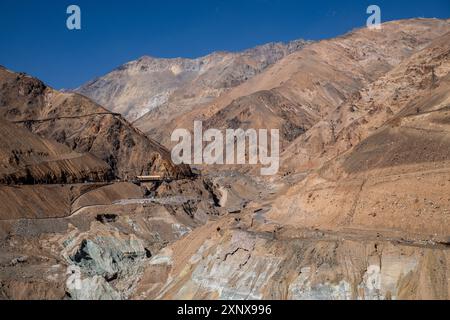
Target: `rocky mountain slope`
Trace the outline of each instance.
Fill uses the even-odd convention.
[[[280,43],[273,43],[250,49],[240,53],[217,52],[197,59],[159,59],[146,56],[126,64],[106,75],[90,82],[80,87],[76,91],[89,97],[100,104],[108,106],[113,112],[122,113],[128,120],[135,120],[155,109],[168,116],[170,113],[164,110],[174,104],[179,104],[179,109],[208,102],[222,93],[251,78],[283,57],[303,47],[307,43],[303,41],[294,41],[286,44]],[[177,112],[182,112],[187,110],[173,110]]]
[[[292,155],[288,149],[290,167],[297,170],[297,175],[286,174],[284,187],[263,202],[253,202],[242,212],[196,230],[187,237],[166,248],[144,272],[143,280],[134,294],[137,299],[357,299],[450,299],[449,267],[450,257],[450,199],[447,191],[450,187],[450,33],[446,33],[353,96],[330,114],[323,122],[299,139],[308,153]],[[313,147],[307,143],[321,139],[320,131],[334,124],[336,129],[329,139]],[[305,156],[322,160],[318,161],[302,161]],[[163,275],[157,278],[150,276],[156,272]]]
[[[307,131],[316,123],[318,119],[316,114],[307,110],[303,109],[301,105],[294,103],[275,91],[260,91],[250,95],[234,100],[232,103],[209,118],[203,124],[204,128],[213,128],[221,130],[232,129],[273,129],[280,129],[281,148],[283,148],[287,146],[296,138]]]
[[[149,57],[143,57],[138,60],[130,62],[104,76],[94,80],[80,87],[76,91],[91,98],[100,104],[108,107],[111,111],[123,114],[128,120],[133,121],[140,118],[138,127],[147,131],[160,128],[164,123],[169,123],[173,116],[185,113],[196,106],[208,103],[223,93],[255,76],[285,56],[302,48],[308,42],[299,40],[287,43],[272,43],[257,47],[239,53],[218,52],[196,59],[161,59]]]
[[[114,177],[110,167],[104,162],[95,157],[90,154],[81,154],[73,151],[65,145],[59,144],[42,138],[32,133],[27,130],[16,126],[0,118],[0,183],[72,183],[88,181],[105,181]]]
[[[18,74],[0,67],[0,115],[10,122],[26,128],[44,138],[51,139],[66,145],[71,149],[80,153],[90,153],[107,163],[111,168],[116,176],[123,178],[144,174],[157,174],[168,177],[190,176],[190,170],[186,167],[176,167],[172,164],[169,153],[166,149],[137,130],[118,114],[109,111],[85,97],[72,93],[62,93],[48,87],[40,81],[23,74]]]
[[[132,285],[132,279],[153,254],[198,226],[219,215],[215,186],[207,179],[193,176],[189,167],[173,165],[168,150],[141,133],[119,115],[110,112],[81,95],[54,91],[37,79],[0,68],[0,224],[0,299],[46,299],[127,298],[126,288]],[[139,174],[161,175],[162,181],[138,185],[122,180],[132,180]],[[73,272],[83,276],[81,291],[71,286],[66,276]],[[99,266],[92,263],[102,256]]]
[[[262,179],[251,171],[245,172],[228,167],[224,170],[208,170],[203,173],[209,179],[179,180],[139,187],[126,182],[103,185],[63,185],[57,193],[54,185],[0,186],[0,203],[5,203],[0,216],[0,298],[115,299],[449,299],[450,295],[450,94],[450,20],[415,19],[385,23],[381,31],[361,29],[339,38],[314,43],[285,57],[249,80],[224,93],[210,104],[199,105],[176,119],[174,125],[188,128],[193,119],[204,119],[206,127],[281,128],[283,147],[280,175]],[[53,127],[19,118],[39,119],[43,123],[53,112],[62,113],[60,95],[69,100],[68,111],[87,102],[83,96],[50,92],[50,104],[44,109],[39,85],[26,76],[6,74],[11,78],[2,87],[2,115],[41,136],[59,137]],[[47,159],[45,153],[19,159],[19,164],[30,165]],[[65,155],[65,149],[40,140],[31,144]],[[163,138],[171,129],[163,121],[164,127],[155,131]],[[127,129],[130,125],[118,116],[107,112],[106,116],[121,120]]]
[[[316,166],[325,160],[329,160],[346,151],[377,130],[388,121],[399,121],[397,114],[407,108],[414,109],[417,114],[429,108],[435,103],[442,105],[441,99],[445,100],[446,75],[448,71],[446,46],[445,42],[448,38],[448,33],[436,39],[427,47],[405,60],[395,68],[359,92],[332,112],[329,116],[324,118],[306,134],[294,141],[284,155],[283,163],[288,168],[300,171],[312,166]]]
[[[396,66],[402,61],[426,46],[434,39],[448,32],[449,22],[431,19],[417,19],[391,22],[384,24],[382,33],[367,29],[356,30],[344,36],[311,44],[285,57],[258,75],[225,93],[210,103],[198,106],[191,111],[177,116],[157,129],[146,125],[153,120],[158,121],[158,117],[140,119],[134,124],[152,137],[166,145],[170,145],[170,134],[176,128],[192,128],[194,119],[206,121],[222,110],[222,116],[229,114],[230,118],[222,121],[231,121],[237,112],[227,112],[228,108],[235,109],[235,101],[245,97],[249,100],[256,96],[254,104],[258,105],[257,95],[253,95],[260,91],[271,91],[275,95],[281,96],[295,106],[296,112],[305,113],[318,120],[327,116],[349,98]],[[257,112],[246,119],[248,126],[256,128],[263,121],[261,113]],[[277,122],[270,124],[271,128],[283,130]],[[283,117],[283,122],[290,122],[289,113]],[[241,111],[245,115],[245,106]]]

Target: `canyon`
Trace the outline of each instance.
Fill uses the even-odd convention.
[[[28,75],[0,68],[0,299],[136,299],[176,299],[411,300],[420,299],[449,300],[450,291],[450,20],[412,19],[383,23],[381,30],[362,28],[333,39],[268,44],[239,53],[215,53],[199,59],[162,59],[146,57],[131,62],[72,91],[61,92]],[[202,121],[205,130],[276,129],[280,134],[280,169],[276,175],[262,176],[259,165],[199,165],[175,164],[171,157],[172,131],[181,128],[194,131],[194,121]],[[154,177],[144,182],[137,177]]]

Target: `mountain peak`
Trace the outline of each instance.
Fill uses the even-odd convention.
[[[143,56],[136,60],[128,62],[106,75],[89,82],[74,91],[92,98],[93,100],[115,112],[122,113],[127,119],[134,121],[149,112],[157,109],[161,112],[174,112],[169,108],[165,110],[160,108],[171,101],[179,107],[184,106],[188,109],[211,100],[226,91],[251,78],[287,55],[300,49],[310,43],[301,39],[286,43],[270,43],[235,53],[223,51],[217,51],[205,56],[193,59],[185,58],[157,58],[149,56]]]

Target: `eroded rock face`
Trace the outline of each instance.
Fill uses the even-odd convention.
[[[99,276],[93,276],[93,277],[80,280],[79,284],[74,284],[75,289],[70,289],[65,293],[75,300],[119,300],[123,297],[118,292],[113,289],[105,279]]]
[[[96,236],[90,239],[88,234],[69,234],[67,238],[64,242],[65,247],[62,253],[62,255],[69,265],[68,270],[73,270],[75,275],[74,282],[68,285],[68,292],[70,296],[75,299],[122,299],[127,297],[127,292],[122,290],[121,286],[123,281],[129,282],[138,276],[140,266],[147,257],[147,253],[143,241],[132,235],[128,237],[126,235],[110,234],[107,232],[101,232],[101,228],[95,232]]]
[[[164,259],[160,256],[153,258],[152,265],[147,267],[145,274],[150,274],[156,270],[166,270],[165,282],[152,284],[152,291],[144,291],[149,285],[150,279],[144,276],[137,289],[137,298],[190,299],[296,299],[300,300],[399,299],[447,299],[449,294],[447,265],[450,260],[446,247],[419,247],[385,241],[349,240],[329,238],[327,234],[321,238],[277,239],[265,234],[257,234],[245,231],[231,231],[221,236],[216,232],[196,247],[190,247],[189,254],[184,254],[182,259],[178,258],[177,244],[172,251],[165,251]],[[430,270],[430,264],[438,262],[441,271]]]
[[[251,121],[265,126],[270,122],[290,127],[294,131],[283,137],[287,147],[283,156],[286,163],[283,174],[266,180],[251,176],[252,172],[210,170],[207,177],[152,183],[141,187],[128,183],[68,185],[1,186],[0,237],[0,297],[7,299],[41,298],[104,299],[450,299],[450,234],[449,95],[449,21],[418,20],[387,23],[388,37],[363,29],[343,37],[314,44],[281,60],[266,71],[230,91],[209,108],[183,116],[183,121],[200,114],[209,119],[211,126],[226,126]],[[77,131],[81,126],[69,116],[89,102],[81,96],[61,94],[45,99],[46,88],[39,82],[23,75],[8,75],[8,88],[0,98],[13,102],[2,111],[7,119],[48,116],[55,113],[65,121],[54,127],[28,121],[21,124],[36,134],[62,139],[75,150],[87,148],[108,158],[117,172],[140,160],[121,147],[142,150],[130,126],[119,117],[108,113],[88,122],[80,121],[82,126],[96,127],[85,136],[67,137],[62,127]],[[183,169],[164,165],[164,152],[157,152],[149,165],[151,169],[184,178]],[[30,157],[16,158],[18,167],[22,161],[40,161],[48,155],[30,153]],[[257,102],[267,103],[255,115]],[[108,132],[96,143],[95,133]],[[183,74],[182,68],[174,67],[169,72]],[[124,150],[122,163],[113,159]],[[296,136],[303,125],[307,132]],[[42,110],[44,101],[51,102]]]
[[[10,189],[9,194],[12,199],[6,202],[13,207],[14,199],[23,201],[28,192],[28,203],[38,205],[39,213],[33,212],[32,206],[24,212],[3,213],[0,217],[0,292],[5,299],[126,299],[130,298],[145,269],[152,257],[169,244],[184,237],[198,226],[212,219],[216,219],[219,214],[211,195],[212,187],[206,187],[203,179],[172,182],[154,186],[153,196],[145,198],[146,190],[131,183],[97,184],[86,184],[67,186],[27,186],[3,187]],[[39,193],[53,194],[53,198],[47,197],[38,204]],[[51,198],[55,203],[50,206]],[[32,187],[35,193],[29,193]],[[175,196],[184,192],[184,196]]]
[[[354,163],[347,161],[346,166],[348,172],[369,170],[378,163],[378,167],[386,167],[394,164],[399,165],[430,161],[440,161],[448,159],[447,151],[436,151],[435,141],[445,140],[439,134],[445,135],[446,131],[446,108],[449,102],[448,90],[449,84],[448,33],[436,38],[421,50],[417,51],[379,79],[369,84],[334,110],[331,114],[324,118],[304,135],[296,139],[282,155],[282,162],[285,169],[301,171],[322,166],[325,162],[345,153],[360,144],[355,150],[363,152],[366,158],[359,157]],[[375,149],[369,151],[369,145],[380,145],[382,140],[391,141],[395,144],[390,151],[390,158],[383,159],[381,150]],[[425,152],[418,146],[410,147],[414,143],[425,143],[420,141],[415,142],[418,138],[430,142],[431,152]],[[409,151],[418,150],[410,154],[405,154]],[[438,136],[432,138],[433,133]],[[367,150],[362,150],[365,145]]]

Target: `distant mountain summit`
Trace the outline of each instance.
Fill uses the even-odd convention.
[[[209,103],[221,94],[253,77],[284,57],[304,47],[308,42],[301,39],[286,43],[270,43],[237,53],[227,52],[215,52],[209,55],[195,59],[176,58],[172,59],[162,59],[145,56],[125,64],[104,76],[89,82],[74,91],[89,97],[98,103],[105,106],[114,112],[121,113],[130,121],[134,121],[151,111],[156,111],[165,116],[186,112],[196,105]]]

